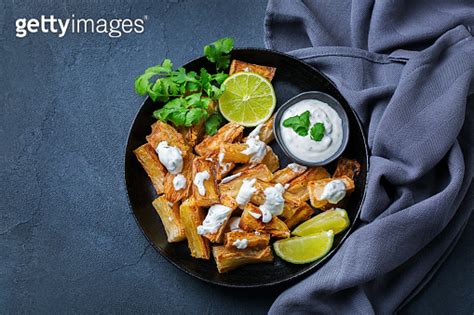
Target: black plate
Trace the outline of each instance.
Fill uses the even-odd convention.
[[[313,263],[304,265],[295,265],[285,262],[276,256],[274,263],[249,265],[224,274],[219,274],[212,258],[208,261],[195,259],[190,256],[186,242],[168,244],[165,232],[160,220],[152,205],[152,201],[157,197],[153,187],[145,172],[133,154],[134,149],[145,143],[145,136],[151,132],[150,126],[155,120],[152,116],[152,112],[159,106],[147,98],[140,109],[131,127],[125,154],[125,179],[130,205],[137,221],[145,235],[157,251],[177,267],[191,275],[208,282],[229,287],[260,287],[278,284],[295,279],[310,271],[314,271],[332,255],[351,231],[358,220],[361,205],[364,199],[368,164],[368,155],[366,140],[359,121],[356,115],[331,81],[316,69],[290,56],[274,51],[262,49],[235,49],[232,53],[232,58],[277,68],[276,74],[272,82],[277,96],[277,107],[296,95],[306,91],[322,91],[336,98],[344,107],[349,118],[350,126],[350,140],[343,156],[358,160],[362,166],[361,174],[356,181],[356,188],[348,204],[347,210],[351,223],[351,228],[335,237],[333,249],[327,256]],[[203,56],[184,65],[185,69],[198,71],[202,67],[206,67],[210,72],[215,68]],[[285,166],[289,161],[274,140],[271,145],[276,154],[280,157],[281,168]],[[334,162],[326,167],[331,173],[334,169]]]

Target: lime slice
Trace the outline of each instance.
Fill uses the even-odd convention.
[[[336,234],[340,233],[348,227],[350,223],[347,213],[344,209],[336,208],[336,209],[325,211],[306,221],[294,229],[292,233],[293,235],[302,236],[313,234],[321,231],[325,231],[332,230]]]
[[[333,231],[324,231],[312,235],[300,237],[294,237],[277,241],[274,244],[274,249],[277,255],[284,260],[296,264],[300,264],[309,263],[319,259],[327,254],[331,248],[333,243],[334,235]]]
[[[223,83],[225,90],[219,99],[219,109],[223,116],[229,121],[234,122],[247,127],[255,126],[269,119],[274,111],[276,103],[276,98],[274,90],[270,82],[262,76],[255,73],[247,72],[239,72],[228,77]]]

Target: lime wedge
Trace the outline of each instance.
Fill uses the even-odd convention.
[[[321,213],[310,219],[304,222],[295,228],[292,233],[294,235],[301,236],[310,235],[321,231],[325,231],[332,230],[336,234],[340,233],[348,227],[350,223],[347,213],[344,209],[336,208]]]
[[[312,235],[300,237],[294,237],[277,241],[273,245],[276,254],[282,259],[291,263],[298,264],[310,263],[321,258],[327,254],[332,247],[334,235],[333,231],[324,231]]]
[[[269,119],[274,111],[276,103],[276,98],[274,90],[271,83],[264,77],[255,73],[247,72],[239,72],[228,77],[223,83],[225,90],[219,99],[219,109],[223,116],[229,121],[234,122],[247,127],[255,126]]]

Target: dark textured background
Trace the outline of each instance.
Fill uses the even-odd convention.
[[[222,36],[233,36],[238,46],[263,46],[263,20],[266,1],[116,1],[45,1],[41,2],[0,0],[0,212],[0,312],[113,312],[264,313],[278,294],[278,290],[242,291],[221,288],[195,280],[167,263],[148,243],[135,222],[127,203],[123,177],[123,153],[129,127],[142,101],[133,91],[133,78],[146,67],[161,61],[167,55],[178,65],[201,54],[202,46]],[[427,287],[403,310],[407,313],[472,313],[474,309],[474,255],[472,249],[474,226],[471,220],[453,252]],[[116,40],[100,34],[69,34],[60,39],[51,34],[33,34],[23,39],[15,38],[14,19],[24,17],[37,17],[41,14],[53,14],[57,17],[116,18],[140,18],[148,14],[144,35],[127,34]]]

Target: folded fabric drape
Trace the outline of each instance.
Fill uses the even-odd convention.
[[[300,313],[385,314],[393,313],[426,283],[457,241],[473,209],[473,170],[474,40],[471,34],[474,27],[474,3],[470,1],[389,1],[347,0],[327,1],[271,0],[268,5],[265,23],[265,41],[268,48],[287,52],[316,67],[331,79],[358,114],[366,131],[371,155],[367,196],[361,212],[361,225],[345,242],[334,256],[320,269],[281,294],[271,307],[270,314]]]

